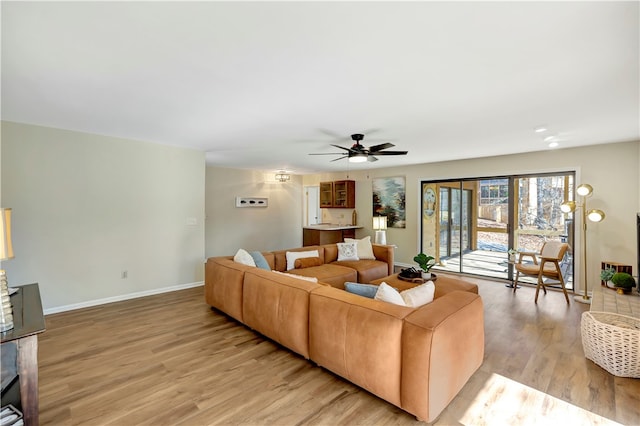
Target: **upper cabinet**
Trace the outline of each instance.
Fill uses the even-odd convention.
[[[341,181],[327,182],[320,182],[320,208],[355,208],[355,181],[351,180],[339,180]]]
[[[320,208],[329,208],[333,207],[333,182],[321,182],[319,191],[320,193]]]

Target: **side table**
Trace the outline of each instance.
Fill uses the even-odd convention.
[[[17,349],[17,368],[20,391],[20,398],[25,424],[29,426],[37,426],[39,422],[38,381],[38,334],[46,330],[38,283],[14,287],[19,290],[10,297],[13,309],[14,328],[0,333],[2,345],[9,342],[15,342]]]

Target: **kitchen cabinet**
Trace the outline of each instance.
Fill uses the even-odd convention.
[[[303,228],[303,246],[307,246],[329,244],[343,242],[345,238],[355,238],[355,229],[362,229],[362,227],[356,226],[322,225],[313,225]]]
[[[320,208],[355,208],[355,181],[351,180],[339,180],[341,181],[325,182],[320,182]]]
[[[319,191],[320,193],[320,208],[329,208],[333,207],[333,203],[334,189],[333,182],[321,182]]]

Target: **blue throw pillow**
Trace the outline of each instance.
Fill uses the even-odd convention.
[[[378,289],[378,285],[356,283],[352,282],[345,282],[345,290],[348,292],[369,298],[373,299]]]
[[[253,259],[257,267],[270,271],[271,269],[267,261],[263,255],[258,251],[254,251],[249,253]]]

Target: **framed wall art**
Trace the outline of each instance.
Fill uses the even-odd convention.
[[[406,188],[405,176],[395,177],[374,178],[372,182],[373,202],[373,216],[387,216],[387,228],[406,228],[406,208],[405,204]]]

